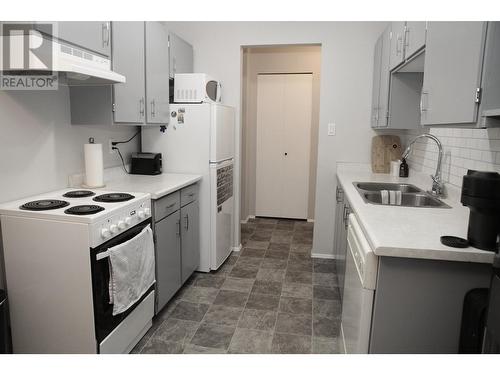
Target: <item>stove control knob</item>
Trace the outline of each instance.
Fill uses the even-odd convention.
[[[117,223],[119,229],[123,229],[127,226],[126,225],[125,221],[121,220]]]
[[[139,210],[137,213],[138,217],[141,219],[145,218],[145,212],[143,210]]]
[[[124,220],[124,222],[126,226],[130,226],[132,222],[132,218],[130,217],[126,217]]]
[[[151,212],[151,209],[148,207],[147,206],[144,210],[146,216],[150,216]]]
[[[112,224],[109,229],[111,232],[112,233],[117,233],[118,231],[118,226],[114,224]]]
[[[102,238],[106,238],[110,237],[111,233],[110,232],[107,228],[103,228],[101,231],[101,234]]]

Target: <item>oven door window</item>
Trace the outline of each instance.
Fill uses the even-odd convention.
[[[113,316],[113,305],[109,303],[110,299],[109,292],[109,258],[106,257],[97,261],[96,254],[107,251],[108,248],[118,245],[131,239],[140,233],[152,221],[148,220],[134,227],[94,249],[91,249],[91,262],[93,291],[94,313],[96,336],[99,343],[110,334],[128,315],[155,287],[153,286],[133,305],[126,311],[120,314]]]

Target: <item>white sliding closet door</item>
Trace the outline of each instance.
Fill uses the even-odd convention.
[[[263,74],[258,76],[257,85],[257,136],[256,159],[256,215],[260,216],[307,219],[308,210],[311,118],[312,96],[312,74]]]

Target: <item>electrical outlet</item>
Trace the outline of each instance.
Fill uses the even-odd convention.
[[[115,141],[114,139],[109,139],[108,142],[108,148],[109,154],[113,154],[117,151],[112,149],[113,147],[112,142],[116,142]]]
[[[329,123],[328,126],[328,136],[335,136],[336,132],[336,124],[334,123]]]

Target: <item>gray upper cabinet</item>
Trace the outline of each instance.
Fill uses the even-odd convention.
[[[168,33],[164,26],[158,22],[146,22],[145,29],[146,79],[146,112],[147,122],[153,124],[163,124],[168,123],[169,117],[169,70],[166,68],[169,64],[168,39]]]
[[[169,48],[170,70],[169,74],[170,78],[174,78],[175,74],[180,73],[193,73],[193,47],[187,42],[175,34],[171,32],[169,34]]]
[[[145,35],[144,22],[113,22],[113,31],[112,35],[113,49],[113,70],[125,76],[127,82],[113,86],[114,112],[114,121],[120,123],[127,123],[140,124],[145,121],[145,76],[144,41]]]
[[[182,283],[184,283],[199,266],[200,255],[199,234],[199,204],[197,200],[181,208],[181,241],[182,245],[181,249],[182,253],[181,255],[182,271],[181,270]]]
[[[52,31],[53,35],[59,40],[93,52],[106,57],[111,57],[111,36],[110,21],[65,21],[63,22],[55,22],[56,26],[56,30]],[[40,25],[34,27],[43,34],[48,34],[48,31],[44,27],[42,22],[38,22]]]
[[[111,56],[111,37],[110,22],[84,21],[68,21],[57,23],[58,30],[57,31],[59,39],[100,54],[107,57]]]
[[[167,125],[170,119],[169,108],[169,75],[170,71],[169,40],[169,33],[161,22],[138,22],[118,21],[111,24],[112,70],[126,77],[126,82],[107,86],[90,86],[70,87],[71,120],[72,124],[91,125],[102,124],[131,125]],[[192,47],[188,64],[183,62],[192,69]],[[178,38],[185,44],[190,45]],[[179,60],[184,61],[184,57]]]
[[[389,94],[390,72],[389,68],[390,60],[390,29],[388,26],[382,35],[383,43],[382,41],[381,66],[380,82],[379,99],[379,106],[378,127],[385,127],[389,126]]]
[[[404,61],[404,48],[405,26],[405,22],[391,22],[391,30],[390,53],[390,70],[393,69]]]
[[[389,92],[390,73],[389,69],[390,51],[391,42],[390,33],[390,28],[389,26],[379,38],[375,46],[374,57],[373,87],[372,96],[372,109],[371,126],[374,128],[383,128],[388,126],[388,114]]]
[[[500,22],[488,22],[487,38],[485,52],[483,67],[481,94],[481,103],[480,114],[481,112],[480,126],[496,126],[500,125]]]
[[[426,21],[406,21],[405,36],[405,46],[404,50],[405,58],[409,58],[416,52],[421,49],[425,46],[426,38]]]
[[[382,50],[383,36],[381,35],[378,39],[375,45],[374,56],[373,80],[372,97],[371,125],[374,129],[378,126],[379,108],[380,79],[381,69],[381,58]]]
[[[476,92],[480,87],[480,83],[486,26],[486,22],[429,22],[427,26],[427,33],[423,85],[421,97],[421,124],[428,125],[464,124],[476,123],[479,99]]]

